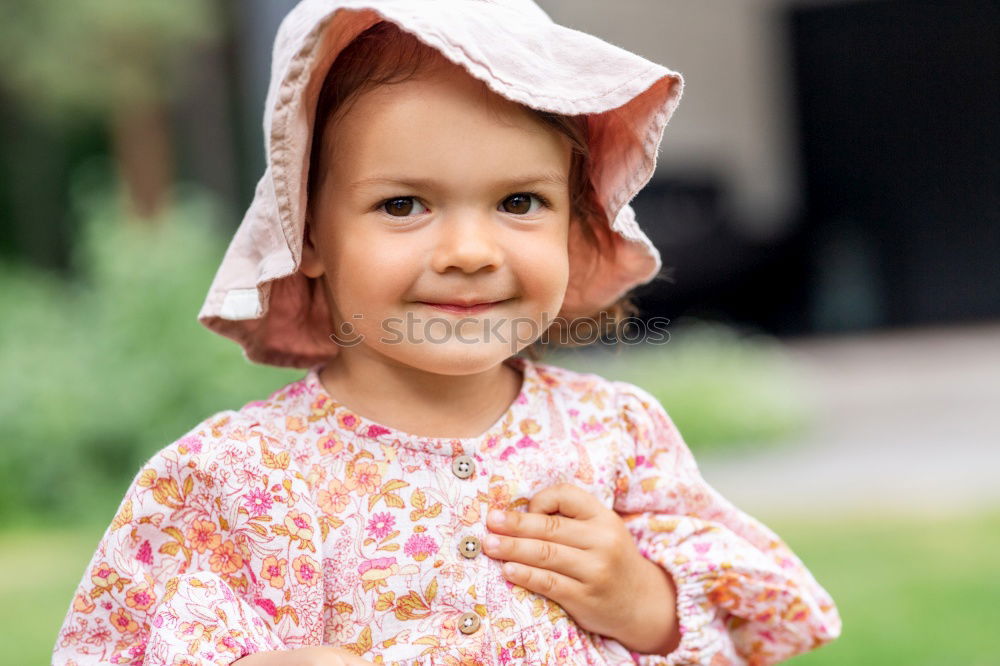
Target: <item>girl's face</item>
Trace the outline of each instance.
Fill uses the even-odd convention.
[[[341,340],[360,339],[359,343],[341,348],[341,353],[364,354],[438,374],[465,374],[489,369],[538,338],[560,311],[568,282],[569,178],[571,154],[568,140],[451,63],[445,63],[413,80],[375,89],[360,95],[343,115],[329,125],[323,146],[325,171],[320,180],[303,249],[301,269],[308,277],[324,276],[335,331]],[[497,302],[482,312],[456,313],[432,307],[426,303],[478,303]]]

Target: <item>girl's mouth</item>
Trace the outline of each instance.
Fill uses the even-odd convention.
[[[455,314],[470,315],[484,312],[497,305],[506,301],[496,301],[496,302],[467,305],[444,303],[417,302],[438,310]]]

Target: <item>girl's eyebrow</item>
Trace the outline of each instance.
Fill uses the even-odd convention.
[[[439,182],[432,179],[380,174],[353,182],[349,187],[353,189],[360,189],[376,185],[399,185],[414,188],[434,189],[441,186]],[[542,184],[561,186],[567,186],[567,179],[564,174],[557,172],[547,172],[539,174],[531,174],[498,181],[494,184],[499,187],[508,188],[527,187]]]

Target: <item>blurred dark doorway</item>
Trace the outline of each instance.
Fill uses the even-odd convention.
[[[722,209],[726,183],[715,174],[689,174],[651,182],[633,202],[640,222],[660,249],[665,265],[673,268],[673,282],[657,282],[640,290],[640,303],[647,315],[710,317],[779,334],[844,331],[1000,317],[1000,3],[993,0],[876,0],[822,3],[781,10],[780,19],[789,32],[792,85],[804,187],[801,218],[781,227],[793,229],[783,236],[755,242],[742,233],[739,212]]]
[[[816,330],[852,329],[1000,317],[1000,4],[994,0],[880,0],[798,8],[790,13],[806,201],[804,232],[809,239],[811,288],[809,319]]]

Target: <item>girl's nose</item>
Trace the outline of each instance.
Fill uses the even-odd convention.
[[[494,270],[500,267],[503,261],[503,250],[495,235],[497,231],[494,227],[494,222],[486,216],[467,215],[445,223],[441,227],[432,261],[432,268],[436,271],[442,273],[456,267],[465,273],[474,273],[484,268]]]

